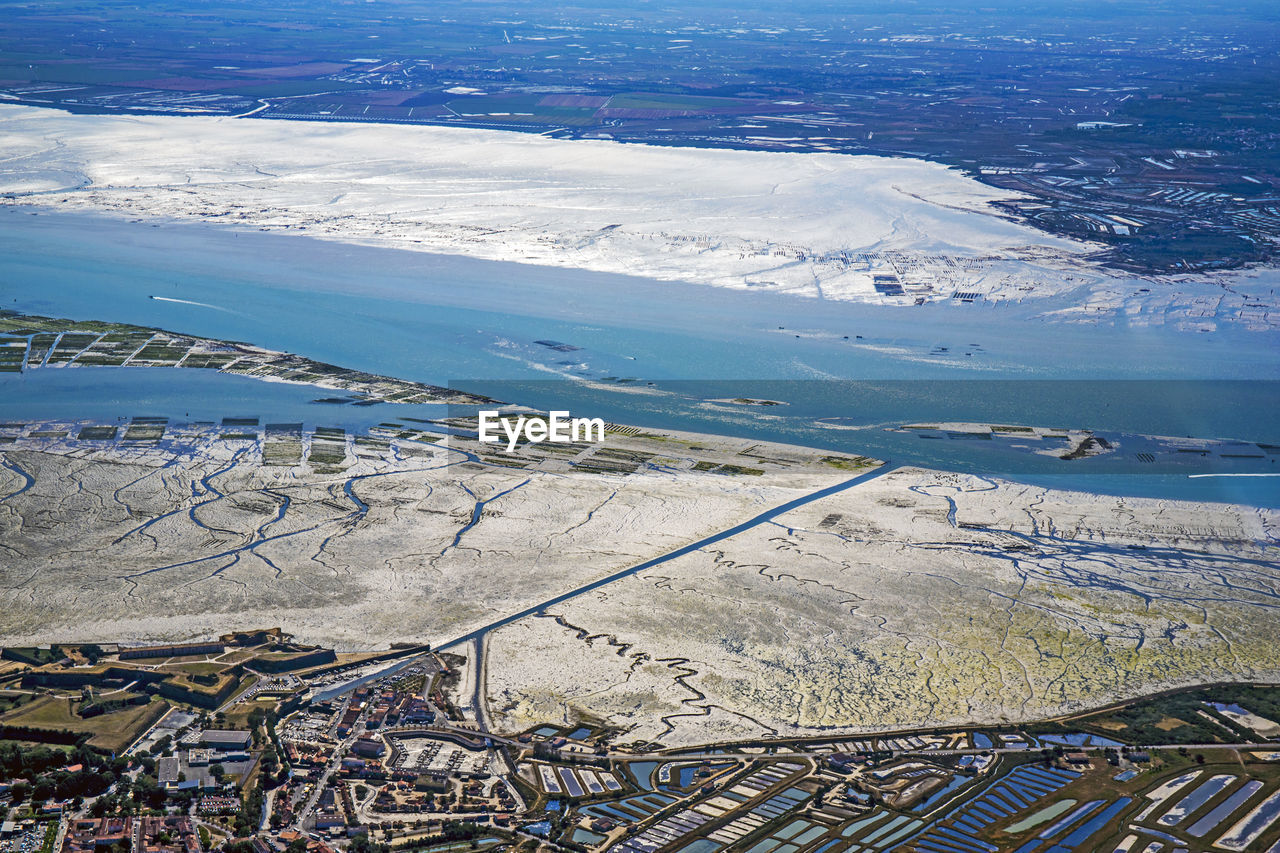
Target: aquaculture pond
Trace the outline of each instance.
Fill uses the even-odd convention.
[[[655,789],[652,777],[655,769],[659,766],[659,762],[632,762],[626,766],[640,788],[651,791]]]
[[[1060,816],[1076,805],[1077,801],[1070,798],[1066,798],[1050,805],[1008,826],[1004,831],[1010,834],[1017,834],[1040,825]]]

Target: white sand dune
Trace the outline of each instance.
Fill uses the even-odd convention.
[[[1152,279],[1112,273],[1087,257],[1102,246],[1058,238],[1005,217],[992,202],[1013,197],[939,164],[906,158],[663,147],[596,141],[569,141],[498,130],[204,117],[74,115],[54,110],[0,104],[0,203],[38,205],[127,217],[202,221],[225,227],[298,233],[323,239],[734,288],[774,291],[832,300],[904,305],[934,301],[983,306],[1024,301],[1046,320],[1091,324],[1116,320],[1131,326],[1164,325],[1194,333],[1217,331],[1223,324],[1254,330],[1280,330],[1276,268]]]
[[[873,274],[898,275],[948,298],[962,284],[988,291],[983,278],[1025,278],[1028,257],[1069,257],[1097,247],[1054,238],[1001,217],[990,201],[1012,197],[939,164],[898,158],[655,147],[600,141],[566,141],[493,130],[191,117],[84,116],[43,109],[0,105],[0,146],[12,153],[0,171],[0,191],[42,203],[139,215],[204,218],[246,226],[301,229],[320,237],[739,287],[753,286],[840,298],[874,298]]]

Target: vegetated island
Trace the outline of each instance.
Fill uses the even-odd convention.
[[[206,338],[124,323],[53,318],[0,310],[0,373],[60,367],[170,367],[211,369],[220,373],[245,376],[265,381],[309,385],[356,394],[354,401],[327,397],[316,402],[353,402],[357,406],[380,403],[477,405],[496,402],[485,397],[438,386],[345,368],[293,354],[266,349],[247,343]]]

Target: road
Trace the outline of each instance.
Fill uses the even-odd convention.
[[[306,819],[314,809],[322,793],[333,774],[340,765],[354,741],[363,734],[363,725],[357,725],[347,737],[335,747],[331,761],[327,764],[321,776],[316,782],[313,790],[307,799],[305,806],[297,811],[295,819],[291,828],[303,833]]]
[[[63,843],[69,824],[68,817],[64,814],[59,816],[59,824],[52,848],[53,851],[61,851]]]
[[[818,759],[829,753],[808,749],[797,748],[789,751],[754,751],[718,749],[713,755],[704,748],[683,748],[669,751],[642,753],[612,750],[594,755],[603,759],[634,761],[683,761],[712,758],[716,759],[747,760]],[[1039,748],[1016,747],[993,747],[985,748],[884,750],[900,756],[952,756],[996,754],[1039,753]],[[443,723],[437,723],[430,726],[404,727],[404,730],[412,730],[453,732],[469,738],[483,737],[493,742],[518,748],[529,748],[529,744],[514,738]],[[1223,749],[1272,749],[1280,752],[1280,743],[1264,743],[1160,744],[1132,746],[1131,751],[1184,748],[1188,750]],[[1072,746],[1063,748],[1072,752],[1104,752],[1108,746]],[[387,729],[387,733],[394,733],[398,728]],[[824,741],[817,746],[830,746]]]
[[[808,504],[840,493],[897,469],[896,464],[886,461],[879,466],[849,479],[780,504],[738,524],[609,575],[547,599],[494,621],[434,647],[434,652],[474,643],[475,650],[471,664],[474,682],[469,697],[476,710],[476,716],[482,732],[486,732],[483,698],[485,665],[482,658],[487,635],[493,631],[623,579],[730,538]],[[332,699],[368,682],[384,677],[409,664],[407,660],[380,673],[317,694],[313,699]]]
[[[316,692],[308,701],[317,702],[327,701],[346,694],[362,686],[388,677],[406,669],[417,663],[432,659],[433,652],[425,652],[401,659],[381,667],[372,672],[357,676],[346,682],[338,685],[330,686]]]
[[[850,479],[816,491],[776,506],[738,524],[685,545],[648,560],[560,594],[490,623],[435,647],[435,652],[474,643],[475,652],[472,664],[474,683],[470,700],[476,709],[476,716],[482,730],[487,731],[482,710],[485,666],[483,655],[486,637],[491,632],[613,583],[722,541],[770,521],[795,509],[842,492],[895,470],[898,466],[887,461],[878,467]]]
[[[886,462],[877,468],[850,479],[781,504],[736,525],[675,549],[664,554],[553,597],[495,621],[435,647],[439,651],[481,639],[490,632],[630,576],[710,546],[760,525],[797,508],[839,493],[895,470],[899,466]]]
[[[263,805],[259,828],[259,832],[266,832],[269,828],[276,788],[265,790],[263,801]]]

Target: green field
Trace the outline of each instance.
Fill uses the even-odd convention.
[[[89,745],[96,748],[116,752],[122,751],[168,710],[169,706],[164,700],[154,699],[146,705],[131,706],[84,720],[73,712],[74,701],[47,695],[1,716],[0,724],[49,731],[63,731],[90,735]]]
[[[1265,718],[1280,722],[1280,687],[1241,685],[1203,687],[1140,700],[1121,708],[1075,718],[1058,723],[1032,725],[1027,730],[1033,733],[1069,732],[1083,729],[1131,744],[1160,744],[1254,742],[1260,739],[1257,734],[1242,727],[1203,704],[1208,700],[1227,704],[1236,703]]]
[[[190,675],[212,675],[220,673],[227,669],[228,665],[207,661],[193,661],[173,664],[165,664],[160,668],[168,671],[181,672]]]
[[[694,111],[708,109],[722,109],[745,108],[750,106],[750,102],[736,99],[677,94],[645,93],[627,93],[613,96],[606,106],[610,108]]]

